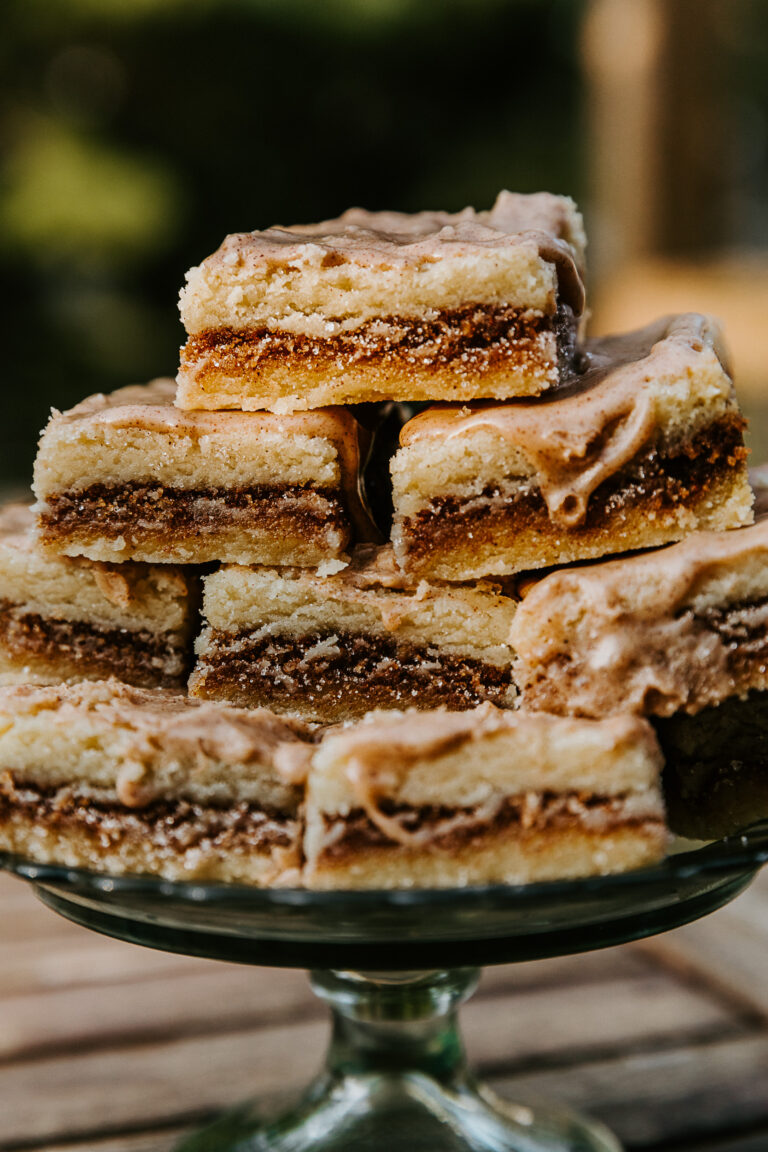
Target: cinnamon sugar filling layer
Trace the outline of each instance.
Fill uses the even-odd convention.
[[[97,484],[78,491],[70,490],[48,497],[41,514],[41,523],[45,537],[51,539],[93,532],[109,539],[125,535],[131,539],[137,532],[167,535],[214,532],[228,528],[256,529],[271,532],[287,531],[309,540],[325,541],[330,532],[346,533],[350,522],[340,491],[283,485],[262,485],[249,488],[205,489],[185,489],[128,482],[114,485]]]
[[[102,847],[133,841],[148,841],[158,849],[183,852],[196,847],[226,851],[234,850],[286,848],[295,844],[299,829],[298,821],[294,818],[265,811],[244,803],[225,808],[203,806],[182,800],[158,801],[140,809],[133,809],[98,797],[78,795],[72,787],[46,791],[28,782],[14,782],[9,772],[0,778],[0,825],[20,814],[42,828],[58,833],[79,833],[89,835]]]
[[[444,705],[453,709],[469,709],[486,700],[504,705],[513,683],[511,669],[468,656],[451,654],[433,646],[408,644],[387,636],[347,633],[252,637],[248,632],[234,633],[213,630],[210,636],[211,650],[201,657],[198,665],[206,691],[229,690],[269,703],[295,702],[297,691],[339,701],[350,711],[366,712],[377,706],[400,702],[413,703],[416,692],[421,707]]]
[[[151,683],[158,687],[179,687],[189,670],[190,658],[184,646],[165,634],[154,634],[146,630],[104,629],[88,622],[59,620],[24,611],[23,607],[0,599],[0,645],[14,658],[20,661],[35,658],[54,663],[63,661],[104,676],[115,675],[127,682]]]
[[[217,328],[189,337],[182,353],[182,365],[203,358],[215,358],[217,373],[250,373],[290,359],[291,363],[317,371],[326,363],[375,364],[385,358],[424,369],[450,366],[458,360],[467,371],[500,367],[512,360],[525,363],[542,361],[541,336],[554,333],[557,346],[557,358],[561,371],[567,371],[574,359],[578,322],[570,306],[561,303],[553,317],[520,308],[473,304],[450,310],[430,311],[428,319],[391,315],[372,320],[354,329],[321,338],[265,328]]]
[[[490,815],[473,808],[454,808],[434,805],[417,808],[382,802],[380,808],[385,815],[396,820],[406,834],[428,833],[420,847],[450,852],[493,834],[512,828],[517,836],[547,830],[578,828],[597,833],[605,833],[620,827],[646,828],[650,831],[663,828],[661,816],[647,814],[641,815],[626,811],[627,795],[608,796],[588,795],[579,792],[539,793],[506,797]],[[324,815],[326,842],[318,857],[319,862],[340,863],[361,851],[380,848],[397,849],[401,848],[372,823],[362,809],[354,809],[346,817]]]
[[[611,526],[615,516],[625,509],[641,509],[643,513],[668,514],[680,508],[694,506],[726,476],[746,461],[747,451],[743,443],[744,419],[738,413],[730,413],[707,426],[674,452],[665,452],[651,447],[602,483],[590,496],[584,521],[568,528],[568,537],[574,539]],[[427,554],[436,546],[454,547],[464,545],[469,531],[494,533],[499,527],[511,530],[563,531],[552,524],[543,495],[538,488],[518,493],[504,494],[496,487],[487,487],[481,495],[465,499],[452,496],[437,497],[415,516],[403,520],[403,532],[408,544],[408,555],[412,558]]]

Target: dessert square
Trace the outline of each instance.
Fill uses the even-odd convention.
[[[360,496],[360,457],[367,435],[350,412],[335,408],[283,418],[269,413],[183,412],[174,406],[175,384],[163,379],[89,398],[68,412],[54,413],[41,438],[35,466],[34,491],[38,501],[41,541],[58,553],[98,560],[198,564],[212,561],[313,565],[344,554],[355,532],[368,539],[374,530]]]
[[[700,533],[662,550],[550,574],[532,586],[520,604],[512,628],[512,641],[517,653],[515,671],[525,707],[549,712],[598,717],[623,711],[667,717],[679,711],[693,714],[732,697],[768,688],[768,519],[762,518],[752,526],[724,533]]]
[[[188,338],[182,352],[177,403],[184,408],[290,411],[384,399],[412,401],[534,395],[556,385],[571,366],[585,294],[581,277],[585,240],[581,218],[571,200],[543,193],[525,196],[502,191],[491,211],[398,213],[351,210],[336,219],[309,226],[279,227],[228,236],[217,251],[188,272],[179,307]]]
[[[511,673],[513,654],[508,641],[516,602],[492,584],[458,587],[407,583],[395,566],[390,549],[359,546],[350,565],[328,576],[297,569],[224,567],[205,579],[204,614],[208,623],[196,645],[198,660],[189,683],[191,695],[301,715],[315,721],[330,723],[358,717],[374,708],[433,707],[472,708],[485,700],[510,707],[517,697]]]
[[[586,349],[586,372],[550,398],[494,404],[434,407],[416,416],[404,427],[392,466],[395,511],[392,537],[399,563],[408,573],[449,580],[464,580],[549,566],[668,543],[696,530],[721,530],[751,523],[752,494],[747,479],[744,422],[737,405],[717,324],[707,317],[691,314],[665,318],[635,333],[591,341]]]
[[[375,713],[354,727],[326,735],[314,757],[308,783],[305,846],[305,883],[314,888],[374,888],[455,886],[498,882],[519,883],[621,871],[656,861],[665,846],[664,813],[659,784],[661,755],[650,725],[636,717],[617,717],[600,722],[504,711],[485,703],[469,712]]]
[[[115,565],[51,555],[38,546],[35,536],[35,516],[29,506],[17,503],[0,509],[0,684],[31,682],[45,684],[113,676],[140,687],[183,687],[192,664],[192,642],[199,606],[199,590],[196,576],[177,567],[134,564]]]
[[[112,680],[54,687],[24,685],[0,688],[0,848],[40,861],[113,873],[149,873],[173,879],[237,881],[257,885],[297,880],[301,846],[300,788],[290,782],[290,765],[297,748],[303,748],[307,730],[262,711],[249,712],[196,702],[169,693],[131,688]]]

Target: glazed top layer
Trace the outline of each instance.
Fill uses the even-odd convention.
[[[67,412],[54,412],[42,436],[35,465],[34,492],[40,501],[62,491],[80,491],[94,484],[154,483],[182,489],[217,489],[277,485],[343,488],[348,508],[363,538],[371,539],[372,527],[361,496],[361,456],[367,447],[368,436],[348,409],[333,407],[284,415],[267,412],[214,411],[185,411],[174,406],[175,382],[160,378],[145,385],[128,386],[108,395],[94,394]]]
[[[248,710],[197,701],[164,691],[133,688],[113,680],[62,686],[41,687],[24,684],[0,689],[0,753],[3,767],[42,787],[72,787],[114,790],[122,804],[138,807],[169,796],[182,796],[204,803],[234,803],[271,798],[275,807],[295,806],[298,799],[288,781],[295,746],[310,739],[310,728],[297,721],[280,718],[263,709]]]
[[[254,441],[263,434],[270,433],[287,438],[302,435],[330,440],[334,443],[357,432],[357,422],[344,407],[332,407],[300,412],[286,416],[266,411],[247,412],[235,411],[184,410],[175,406],[176,383],[171,378],[160,378],[143,385],[129,385],[110,394],[94,394],[66,412],[54,412],[50,424],[59,427],[74,425],[128,430],[137,429],[162,435],[184,434],[197,439],[215,434],[238,435]]]
[[[190,272],[181,295],[181,317],[190,335],[222,327],[242,328],[263,326],[320,337],[333,335],[377,317],[424,315],[424,309],[447,310],[473,304],[510,305],[553,313],[559,297],[579,315],[585,306],[582,278],[585,238],[581,217],[570,199],[544,193],[525,195],[501,192],[491,211],[396,213],[351,209],[338,218],[314,225],[282,227],[228,236],[218,250]]]
[[[373,713],[351,728],[327,734],[315,756],[311,792],[324,812],[344,814],[361,807],[379,824],[381,799],[417,806],[435,804],[466,809],[497,802],[499,798],[531,793],[572,791],[605,796],[656,790],[662,757],[650,725],[633,717],[615,717],[604,723],[531,713],[509,712],[484,703],[474,710],[459,713],[446,711]],[[654,804],[658,815],[660,809],[657,797]]]
[[[697,533],[668,548],[599,564],[554,572],[532,586],[517,610],[511,633],[523,681],[534,690],[544,682],[544,706],[592,716],[631,710],[667,714],[684,707],[693,709],[714,703],[737,690],[729,660],[739,646],[738,629],[727,643],[707,623],[708,615],[748,608],[768,598],[768,517],[751,526],[722,533]],[[765,620],[755,619],[754,624],[764,632]],[[744,617],[745,639],[750,622]]]
[[[551,397],[503,404],[437,405],[411,419],[400,434],[402,448],[421,446],[445,456],[460,457],[454,480],[461,479],[461,459],[471,438],[488,434],[504,443],[504,474],[534,475],[546,501],[551,519],[567,528],[583,522],[591,493],[607,478],[625,465],[660,431],[666,442],[685,438],[735,404],[733,386],[726,369],[727,362],[719,328],[711,318],[695,314],[667,317],[633,333],[591,341],[586,347],[586,371]],[[485,485],[487,466],[479,472]],[[483,453],[490,462],[494,453]]]

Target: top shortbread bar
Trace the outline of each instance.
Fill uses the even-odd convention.
[[[536,395],[557,384],[571,366],[584,303],[583,268],[585,238],[581,217],[571,199],[546,194],[521,195],[504,191],[490,211],[398,213],[350,210],[337,219],[311,225],[229,235],[217,252],[189,271],[179,307],[189,338],[182,352],[177,403],[182,408],[291,411],[329,405],[384,400],[465,400]]]

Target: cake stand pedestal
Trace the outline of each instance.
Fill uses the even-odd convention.
[[[0,866],[31,882],[43,902],[69,919],[110,936],[163,950],[242,963],[310,968],[313,990],[332,1008],[332,1033],[324,1069],[299,1099],[269,1115],[255,1103],[244,1104],[183,1142],[178,1152],[540,1152],[620,1152],[616,1140],[602,1125],[550,1107],[501,1100],[470,1075],[457,1025],[457,1009],[476,987],[479,966],[570,954],[638,939],[687,923],[719,908],[743,890],[768,857],[768,824],[709,845],[675,854],[657,866],[619,875],[514,887],[498,885],[470,889],[323,893],[295,889],[253,890],[237,886],[173,883],[147,877],[119,877],[32,863],[9,854],[0,855]]]

